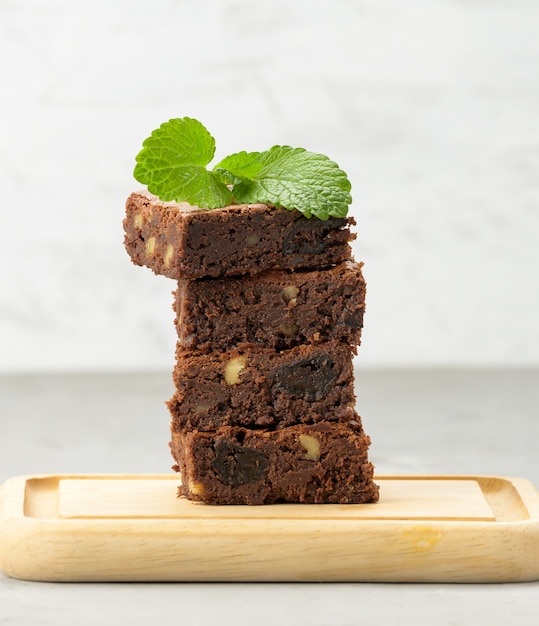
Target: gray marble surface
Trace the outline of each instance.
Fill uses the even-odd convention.
[[[536,624],[539,613],[539,582],[496,585],[386,584],[70,584],[35,583],[10,579],[0,575],[0,624],[76,625],[117,623],[142,624],[272,624],[348,626],[355,623],[460,625]],[[373,441],[371,456],[379,473],[471,473],[524,477],[539,487],[539,370],[446,370],[358,371],[358,406]],[[17,474],[98,472],[129,473],[168,473],[168,417],[164,404],[172,389],[169,373],[109,375],[7,375],[0,378],[0,482]]]

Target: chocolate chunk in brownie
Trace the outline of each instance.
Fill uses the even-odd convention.
[[[218,209],[204,210],[185,203],[163,202],[145,190],[130,195],[126,204],[126,216],[123,223],[125,234],[124,243],[133,263],[150,267],[157,274],[176,279],[252,274],[271,269],[317,268],[334,264],[351,258],[350,242],[354,237],[348,227],[355,223],[353,218],[307,219],[300,212],[263,204],[240,204]]]
[[[365,283],[361,270],[361,264],[347,261],[323,270],[310,270],[290,272],[285,270],[264,272],[254,277],[249,276],[212,279],[180,280],[175,295],[176,326],[180,348],[205,352],[214,350],[225,351],[242,345],[283,350],[305,343],[316,343],[333,340],[349,344],[354,349],[360,343],[365,301]]]
[[[180,351],[173,374],[176,392],[168,404],[172,418],[173,430],[178,431],[185,429],[212,430],[225,425],[253,427],[282,428],[294,423],[314,423],[322,421],[345,421],[353,418],[355,400],[353,367],[350,346],[341,343],[327,341],[326,343],[301,345],[279,353],[272,350],[232,350],[227,352],[197,354]]]
[[[378,498],[378,487],[373,481],[373,466],[368,460],[367,453],[370,441],[359,425],[322,422],[315,425],[297,425],[274,431],[256,430],[225,426],[213,432],[186,431],[172,434],[171,451],[176,463],[174,469],[181,473],[182,484],[178,493],[190,499],[213,504],[242,504],[257,505],[281,502],[308,503],[336,503],[343,504],[376,502]]]

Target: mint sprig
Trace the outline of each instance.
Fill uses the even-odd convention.
[[[143,143],[143,147],[137,156],[134,177],[163,201],[185,201],[202,208],[211,209],[226,206],[234,202],[245,203],[268,203],[291,210],[297,209],[307,217],[315,216],[320,219],[325,220],[332,216],[345,217],[352,199],[350,193],[351,185],[345,173],[328,157],[299,148],[284,146],[275,146],[264,152],[240,152],[226,157],[211,170],[206,169],[215,154],[215,140],[201,123],[193,118],[174,118],[160,126]]]

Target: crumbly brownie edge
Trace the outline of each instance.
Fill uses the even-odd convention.
[[[185,244],[185,221],[175,203],[156,203],[148,194],[136,192],[130,195],[126,201],[125,216],[123,221],[124,237],[124,246],[132,261],[135,265],[148,267],[156,274],[174,278],[186,271],[181,266],[181,258],[174,252],[182,249]]]

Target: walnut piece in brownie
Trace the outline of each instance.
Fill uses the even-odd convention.
[[[223,353],[196,354],[180,352],[173,374],[176,392],[168,404],[172,419],[173,430],[177,432],[183,429],[212,430],[225,425],[236,425],[254,428],[282,428],[294,423],[314,423],[324,421],[347,421],[355,416],[354,406],[355,402],[353,365],[349,346],[334,341],[320,344],[302,345],[280,353],[270,350],[233,350]]]
[[[130,194],[126,204],[126,216],[123,222],[125,234],[124,243],[133,263],[151,268],[156,274],[175,279],[254,274],[270,269],[294,269],[304,267],[318,268],[331,265],[351,258],[350,241],[355,237],[348,228],[355,223],[353,218],[307,219],[299,212],[264,204],[237,205],[211,210],[204,210],[185,203],[163,202],[145,190]]]
[[[209,504],[240,504],[257,505],[281,502],[306,503],[368,503],[378,501],[378,487],[373,481],[373,466],[368,460],[369,437],[363,432],[360,425],[323,422],[315,425],[295,425],[278,431],[254,430],[225,426],[213,432],[201,432],[194,430],[172,433],[171,452],[177,464],[172,468],[181,473],[182,481],[179,493],[192,500],[203,501]]]
[[[192,280],[181,279],[178,283],[174,306],[179,349],[204,352],[229,350],[238,346],[267,348],[279,351],[306,343],[317,343],[333,340],[349,344],[354,352],[360,341],[365,302],[365,283],[361,271],[361,264],[347,261],[324,270],[268,271],[254,277],[250,276]]]

